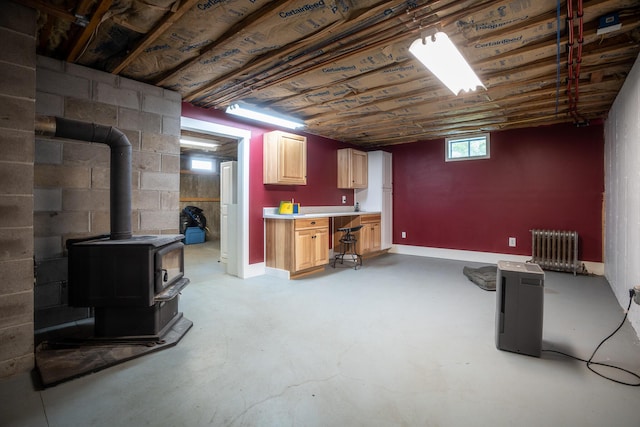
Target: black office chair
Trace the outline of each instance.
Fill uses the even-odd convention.
[[[343,236],[339,240],[341,246],[342,252],[334,256],[333,267],[335,268],[337,262],[339,259],[341,264],[344,264],[344,259],[346,255],[352,257],[346,261],[351,262],[354,264],[354,269],[358,270],[358,266],[362,266],[362,256],[357,253],[357,239],[354,233],[358,232],[362,227],[362,225],[352,227],[344,227],[336,229],[343,232]]]

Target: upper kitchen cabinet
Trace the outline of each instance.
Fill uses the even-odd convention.
[[[350,148],[338,150],[338,183],[337,187],[341,189],[347,189],[366,188],[368,180],[368,164],[367,153]]]
[[[263,142],[264,148],[264,169],[263,184],[269,184],[294,185],[306,185],[307,181],[307,144],[306,137],[279,131],[273,131],[264,134]]]

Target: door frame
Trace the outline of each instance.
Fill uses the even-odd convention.
[[[238,153],[237,158],[238,164],[238,212],[240,217],[238,231],[238,245],[236,254],[238,261],[238,277],[245,278],[256,276],[264,273],[264,267],[257,266],[253,269],[249,264],[249,170],[251,131],[211,122],[185,117],[181,117],[181,129],[201,130],[216,135],[238,139]]]

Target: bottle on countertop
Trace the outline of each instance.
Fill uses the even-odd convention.
[[[355,212],[359,212],[360,211],[360,207],[359,202],[356,202],[355,206],[354,210],[355,208]]]

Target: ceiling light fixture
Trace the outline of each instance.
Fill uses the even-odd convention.
[[[180,137],[180,145],[183,146],[195,147],[203,149],[209,151],[216,151],[219,146],[219,144],[211,142],[208,140],[192,137]]]
[[[446,86],[457,96],[462,91],[474,91],[478,86],[485,88],[475,73],[471,68],[462,55],[444,32],[437,32],[432,36],[415,40],[410,46],[409,51],[421,62]]]
[[[295,129],[304,127],[303,123],[287,118],[280,117],[265,113],[236,104],[232,104],[226,109],[226,113],[254,120],[291,129]]]

